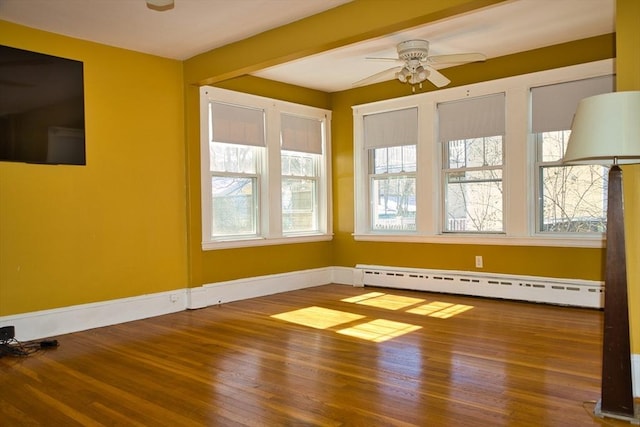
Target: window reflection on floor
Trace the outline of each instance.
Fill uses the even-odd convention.
[[[366,316],[351,312],[337,310],[314,306],[303,308],[270,316],[273,318],[318,329],[332,329],[348,323],[355,323],[351,326],[335,330],[336,333],[374,342],[383,342],[403,335],[421,329],[421,326],[384,319],[377,319],[361,322]],[[473,306],[436,301],[425,303],[425,299],[409,297],[380,292],[369,292],[357,296],[341,299],[342,302],[379,308],[396,311],[403,310],[407,313],[443,319],[447,319],[465,312],[474,308]]]
[[[325,329],[364,318],[365,316],[352,313],[329,309],[320,307],[313,306],[270,316],[272,317],[290,322],[319,329]]]
[[[393,310],[397,310],[411,306],[425,301],[424,299],[388,294],[377,292],[369,293],[360,296],[341,300],[344,302],[353,302],[353,303],[371,306]]]
[[[443,319],[452,317],[465,311],[472,309],[473,306],[458,304],[454,304],[436,301],[431,303],[423,305],[407,310],[408,313],[423,315],[427,315],[431,317],[443,318]]]
[[[351,336],[375,342],[381,342],[421,329],[421,326],[381,319],[375,319],[375,320],[337,331],[340,334]]]

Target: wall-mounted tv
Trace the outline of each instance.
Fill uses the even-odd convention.
[[[10,161],[49,164],[63,164],[86,165],[85,144],[85,131],[83,62],[0,45],[0,161]]]

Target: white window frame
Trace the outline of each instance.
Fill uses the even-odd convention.
[[[201,86],[200,90],[201,206],[202,249],[211,250],[232,248],[323,241],[332,240],[331,177],[331,111],[314,107],[208,86]],[[209,160],[209,106],[210,102],[220,102],[265,110],[266,142],[259,164],[260,172],[258,201],[259,205],[258,226],[259,235],[255,236],[226,236],[214,239],[211,230],[212,223],[211,176]],[[283,233],[282,227],[281,180],[281,151],[280,118],[282,113],[312,118],[322,121],[323,130],[322,153],[318,167],[319,171],[317,203],[318,207],[318,230],[314,232],[298,233]]]
[[[364,241],[380,241],[494,245],[514,245],[604,248],[604,235],[597,234],[559,233],[552,235],[536,232],[536,146],[531,129],[531,104],[530,91],[533,87],[611,74],[615,74],[615,60],[609,59],[582,64],[419,94],[406,97],[353,106],[354,132],[354,239]],[[442,148],[438,141],[437,118],[437,103],[505,92],[506,121],[505,127],[503,176],[504,206],[504,233],[498,235],[491,233],[443,233],[443,224]],[[368,225],[368,199],[367,154],[364,146],[363,119],[365,115],[413,107],[418,107],[418,144],[417,151],[418,165],[416,189],[417,195],[416,231],[409,233],[379,233],[371,230]]]

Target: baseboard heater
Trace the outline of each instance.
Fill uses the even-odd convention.
[[[511,275],[457,271],[420,269],[369,265],[356,265],[354,281],[356,285],[373,286],[485,297],[579,307],[602,308],[604,304],[604,287],[602,282],[583,280]]]

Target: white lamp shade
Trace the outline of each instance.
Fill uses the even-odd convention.
[[[571,133],[563,162],[574,164],[626,164],[640,163],[640,91],[628,91],[626,92],[613,92],[584,98],[579,102],[573,122]]]
[[[146,0],[147,7],[150,9],[158,11],[164,11],[172,9],[174,6],[174,0]]]

